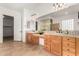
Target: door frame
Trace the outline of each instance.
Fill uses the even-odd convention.
[[[13,18],[13,42],[14,40],[14,16],[12,16],[4,14],[3,16],[3,20],[4,20],[4,16],[9,16]],[[4,39],[3,37],[3,41],[4,43]],[[4,33],[3,36],[4,38]],[[3,23],[4,25],[4,22]],[[4,32],[4,31],[3,30],[3,32]]]

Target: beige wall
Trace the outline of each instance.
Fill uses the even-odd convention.
[[[3,41],[3,15],[7,15],[15,17],[14,18],[14,40],[17,41],[21,41],[21,14],[20,13],[13,10],[2,7],[0,7],[0,43],[4,42]]]

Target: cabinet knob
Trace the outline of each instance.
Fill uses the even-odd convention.
[[[66,45],[69,46],[69,44]]]
[[[69,51],[69,49],[66,50]]]

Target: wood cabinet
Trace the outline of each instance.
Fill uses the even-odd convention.
[[[27,43],[34,44],[39,44],[39,36],[35,35],[33,34],[35,33],[27,33],[27,39],[26,37]]]
[[[44,39],[44,46],[45,50],[46,50],[55,55],[59,56],[63,55],[64,56],[79,56],[79,38],[75,37],[71,36],[73,37],[69,36],[65,36],[55,35],[51,35],[45,34]],[[34,35],[34,33],[27,33],[27,42],[31,44],[39,44],[39,35],[37,34]]]
[[[51,50],[50,51],[51,47],[51,42],[50,44],[51,41],[50,36],[46,35],[45,34],[44,46],[46,50],[50,52]]]
[[[56,55],[61,56],[61,36],[56,36],[54,35],[50,37],[52,38],[51,41],[51,53]]]
[[[61,53],[61,37],[59,36],[47,35],[45,35],[45,41],[44,45],[45,49],[52,53],[52,54],[59,55],[60,57]]]
[[[79,56],[79,38],[71,36],[66,36],[52,35],[45,35],[45,41],[44,45],[45,49],[49,51],[51,53],[55,55],[62,56],[60,55],[67,56]]]
[[[76,56],[79,56],[79,38],[76,38]]]
[[[28,43],[32,43],[32,33],[27,33],[26,36],[26,42]]]
[[[32,44],[39,44],[39,36],[35,35],[32,35],[32,40],[31,38]]]
[[[62,50],[63,48],[62,52],[63,56],[75,56],[76,51],[75,48],[76,47],[75,44],[76,42],[74,37],[72,37],[64,36],[62,42]]]

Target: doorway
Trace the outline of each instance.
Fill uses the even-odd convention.
[[[6,15],[2,15],[4,16],[3,21],[3,42],[13,41],[14,39],[14,17]]]

